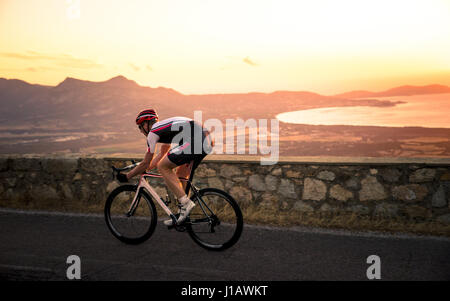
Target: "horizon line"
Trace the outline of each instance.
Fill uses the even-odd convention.
[[[144,88],[159,89],[161,88],[174,91],[177,93],[187,96],[212,95],[242,94],[251,94],[255,93],[262,94],[271,94],[279,92],[302,92],[311,93],[323,96],[337,96],[342,94],[346,94],[356,92],[381,93],[389,91],[393,89],[406,87],[417,88],[423,88],[433,86],[441,86],[445,88],[450,88],[450,86],[444,84],[436,83],[432,83],[424,85],[415,85],[405,84],[379,91],[374,91],[362,89],[346,91],[330,95],[321,94],[317,92],[305,90],[275,90],[271,92],[252,91],[244,92],[232,92],[212,93],[200,94],[202,93],[185,94],[175,89],[162,86],[157,87],[145,86],[138,83],[134,80],[127,77],[123,75],[119,74],[108,79],[101,81],[94,81],[85,79],[75,78],[70,76],[66,76],[62,81],[55,85],[49,85],[37,83],[32,83],[28,81],[22,79],[16,78],[10,78],[0,77],[0,79],[11,80],[18,80],[30,85],[34,85],[46,87],[54,88],[58,86],[68,79],[71,79],[84,82],[97,83],[105,83],[114,79],[118,78],[122,78],[126,80],[134,83],[138,86]]]

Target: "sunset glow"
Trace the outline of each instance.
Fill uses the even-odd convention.
[[[332,107],[304,110],[282,113],[277,115],[278,119],[283,122],[314,125],[342,125],[365,126],[406,127],[450,128],[450,121],[448,117],[450,110],[450,94],[438,94],[434,95],[423,95],[395,97],[389,97],[386,99],[401,101],[393,107],[376,107],[360,106],[338,107]]]
[[[0,77],[21,79],[33,83],[56,85],[68,76],[93,81],[102,81],[121,74],[141,85],[155,87],[169,87],[186,94],[193,94],[288,90],[296,91],[307,90],[325,94],[341,93],[351,90],[381,90],[404,84],[425,85],[433,83],[450,85],[450,0],[380,0],[376,1],[344,0],[291,1],[283,0],[227,0],[179,0],[157,1],[140,0],[118,1],[94,0],[0,0]]]

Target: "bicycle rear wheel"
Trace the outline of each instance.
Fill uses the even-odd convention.
[[[243,228],[243,218],[242,213],[236,201],[228,194],[221,190],[213,188],[206,188],[199,191],[197,200],[195,200],[196,205],[190,214],[189,220],[186,224],[187,231],[192,239],[199,245],[205,249],[219,251],[224,250],[234,245],[240,238]]]
[[[138,244],[147,240],[153,233],[156,227],[157,219],[157,215],[155,206],[149,195],[143,190],[139,193],[136,207],[130,215],[129,210],[136,193],[137,186],[131,185],[124,185],[118,187],[110,193],[106,202],[104,211],[106,223],[112,234],[121,241],[128,244]]]

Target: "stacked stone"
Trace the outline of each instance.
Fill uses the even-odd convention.
[[[281,163],[269,166],[263,166],[258,163],[235,161],[204,161],[197,170],[194,183],[201,188],[213,187],[225,190],[235,198],[243,208],[252,206],[284,211],[337,214],[344,212],[352,212],[364,215],[440,221],[446,223],[450,223],[450,166],[444,165],[439,166],[410,164],[406,163],[376,165],[366,163],[336,164]],[[108,194],[119,185],[112,177],[111,165],[119,167],[131,164],[131,159],[78,158],[18,157],[0,158],[0,206],[5,207],[20,204],[28,208],[53,207],[57,210],[75,208],[102,208]],[[157,178],[150,181],[160,195],[164,197],[167,193],[163,180]]]
[[[324,212],[328,213],[351,212],[366,215],[389,217],[400,217],[427,220],[434,219],[450,224],[450,169],[446,167],[432,167],[408,165],[388,166],[351,165],[347,166],[332,165],[280,164],[272,166],[261,166],[257,164],[239,163],[232,164],[226,163],[208,163],[199,167],[196,177],[196,182],[202,187],[211,186],[226,190],[238,200],[243,207],[253,204],[266,208],[281,210],[292,210],[302,212]]]

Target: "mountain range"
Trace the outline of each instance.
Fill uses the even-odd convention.
[[[116,128],[119,124],[126,130],[134,130],[134,117],[139,111],[150,107],[156,109],[162,118],[180,115],[192,117],[194,111],[201,110],[204,118],[217,118],[221,120],[228,118],[274,118],[276,114],[283,112],[322,107],[363,105],[368,106],[394,106],[396,102],[375,99],[377,97],[440,93],[450,93],[450,87],[439,85],[417,86],[402,86],[381,92],[355,91],[329,96],[303,91],[277,91],[270,93],[256,93],[185,95],[169,88],[160,87],[156,88],[140,86],[135,82],[122,76],[117,76],[106,81],[95,82],[71,78],[69,77],[56,86],[49,86],[30,84],[20,80],[0,78],[0,127],[26,126],[30,129],[89,130],[101,128],[107,129]]]
[[[349,98],[357,98],[380,97],[408,96],[414,95],[433,94],[450,93],[450,87],[442,85],[435,84],[433,85],[419,86],[415,86],[407,85],[394,88],[384,91],[380,92],[360,91],[353,91],[345,93],[335,95],[336,97]]]

